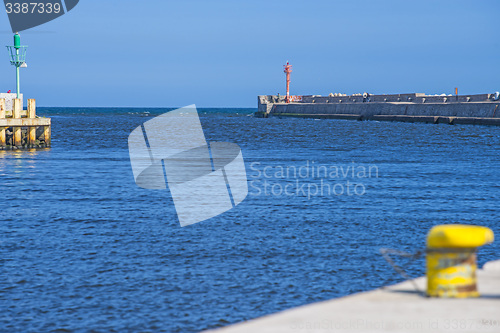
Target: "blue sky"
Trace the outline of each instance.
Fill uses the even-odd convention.
[[[121,106],[176,107],[195,104],[200,107],[256,107],[257,95],[285,93],[285,77],[282,66],[288,59],[293,66],[291,94],[327,94],[334,92],[404,93],[409,92],[452,93],[456,86],[462,94],[487,93],[500,90],[500,48],[498,3],[494,1],[413,1],[361,0],[337,1],[185,0],[181,1],[81,0],[78,6],[67,14],[51,22],[21,33],[22,43],[28,45],[28,69],[22,69],[21,88],[26,97],[35,98],[40,106]],[[15,72],[5,51],[0,65],[0,91],[15,90]],[[4,45],[12,45],[12,40],[7,15],[2,12],[0,37]]]

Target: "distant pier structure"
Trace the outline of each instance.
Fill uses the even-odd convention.
[[[328,96],[311,95],[303,96],[290,96],[293,102],[288,103],[280,96],[268,95],[258,96],[258,110],[254,116],[262,118],[275,117],[284,118],[288,117],[303,118],[388,121],[411,122],[419,122],[435,124],[468,124],[500,126],[500,102],[499,93],[455,96],[432,96],[415,93],[404,94],[380,95],[361,94],[345,95],[339,94]]]
[[[278,95],[264,95],[258,96],[258,110],[254,116],[263,118],[274,117],[284,118],[289,117],[327,119],[342,119],[388,121],[415,122],[433,123],[493,125],[500,126],[500,92],[470,95],[458,95],[458,89],[455,87],[455,95],[428,95],[420,93],[386,94],[377,95],[368,93],[347,95],[339,93],[331,94],[327,96],[315,95],[290,95],[289,89],[291,66],[288,72],[285,65],[285,72],[287,76],[287,93],[285,97]]]
[[[7,46],[10,54],[10,63],[16,67],[16,93],[0,93],[0,150],[7,150],[37,148],[43,148],[50,147],[51,143],[51,118],[37,117],[35,99],[27,99],[27,108],[23,110],[23,96],[20,91],[20,68],[27,68],[26,59],[26,52],[27,46],[20,45],[20,36],[17,32],[14,36],[14,46]]]

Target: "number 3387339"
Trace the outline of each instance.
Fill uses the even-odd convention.
[[[60,3],[38,3],[35,2],[31,3],[5,3],[7,15],[12,13],[17,14],[23,13],[21,14],[26,14],[30,13],[32,14],[36,13],[41,14],[61,13],[61,7]]]

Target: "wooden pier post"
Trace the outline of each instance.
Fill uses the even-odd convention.
[[[27,112],[27,118],[36,118],[36,104],[35,99],[28,99]],[[36,140],[36,127],[32,126],[28,128],[28,137],[27,144],[30,145],[34,145]]]
[[[44,126],[44,135],[45,143],[46,147],[50,147],[51,143],[51,126]]]
[[[4,127],[0,127],[0,147],[5,147],[6,145],[6,128]],[[4,119],[6,117],[5,100],[6,99],[0,99],[0,119]]]
[[[14,136],[13,145],[19,147],[22,145],[21,131],[21,127],[19,126],[14,126],[13,129],[14,133],[13,138]],[[21,117],[21,100],[19,99],[14,99],[13,102],[13,119],[20,119]]]

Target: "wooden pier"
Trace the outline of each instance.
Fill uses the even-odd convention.
[[[51,118],[36,117],[36,106],[35,99],[28,99],[27,110],[22,110],[20,99],[13,99],[12,111],[6,111],[6,106],[5,99],[0,99],[0,150],[8,150],[50,147],[51,141]]]

